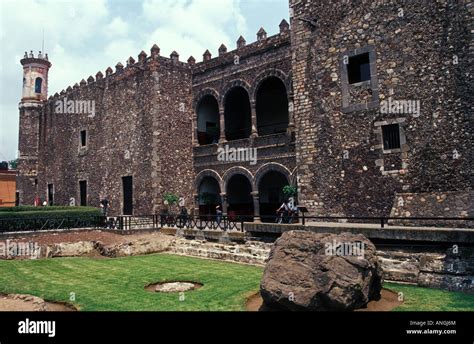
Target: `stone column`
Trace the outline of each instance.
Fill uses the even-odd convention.
[[[294,96],[292,92],[289,96],[288,101],[289,99],[288,106],[288,111],[289,121],[288,130],[287,130],[290,135],[295,131],[294,114]]]
[[[196,114],[194,114],[192,120],[192,142],[193,146],[197,146],[199,145],[198,138],[198,118]]]
[[[199,215],[199,194],[193,194],[194,204],[193,203],[194,209],[194,215]]]
[[[223,216],[227,216],[228,203],[227,202],[227,197],[226,193],[222,193],[220,194],[221,198],[222,208]]]
[[[253,138],[258,136],[257,125],[256,105],[255,101],[251,101],[251,128],[252,126],[251,133],[251,137]]]
[[[253,198],[253,202],[254,214],[255,217],[259,217],[260,216],[259,197],[259,192],[257,191],[252,191],[251,194]],[[256,222],[261,222],[261,218],[257,218],[253,221]]]
[[[219,143],[224,143],[227,141],[225,135],[225,120],[224,111],[224,107],[220,106],[219,108],[220,134]]]

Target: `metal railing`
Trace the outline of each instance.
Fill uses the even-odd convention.
[[[339,222],[343,221],[352,224],[356,223],[369,224],[379,224],[381,229],[385,228],[387,224],[392,225],[399,225],[398,221],[410,226],[421,226],[428,221],[435,223],[434,226],[439,226],[447,223],[466,228],[474,228],[474,217],[401,217],[331,216],[309,216],[304,214],[300,215],[287,215],[289,214],[255,216],[249,215],[232,216],[204,215],[158,214],[134,216],[126,216],[122,215],[113,217],[95,216],[75,216],[28,218],[0,218],[0,232],[33,231],[84,228],[124,230],[159,229],[167,227],[181,229],[214,230],[226,231],[230,230],[245,231],[245,222],[260,222],[270,224],[299,224],[305,226],[310,222]]]
[[[221,230],[225,231],[230,230],[239,230],[244,227],[240,224],[244,222],[228,216],[206,215],[199,215],[195,216],[175,214],[156,214],[152,215],[130,216],[123,216],[111,217],[106,220],[103,226],[109,229],[126,230],[149,229],[159,229],[164,227],[182,229],[195,229],[202,230],[206,229],[215,230]]]

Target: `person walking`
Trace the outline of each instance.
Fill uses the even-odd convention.
[[[103,216],[107,217],[108,213],[108,211],[110,204],[109,199],[108,201],[107,197],[104,197],[104,198],[100,200],[100,206],[102,213]]]
[[[187,222],[188,212],[185,206],[183,204],[180,208],[179,223],[179,227],[182,228],[185,226]]]
[[[217,227],[219,227],[222,219],[222,213],[223,215],[221,208],[219,204],[217,207],[216,205],[216,217]]]
[[[277,216],[275,222],[279,224],[284,223],[286,223],[288,215],[289,209],[288,204],[288,200],[285,199],[281,206],[276,210]]]

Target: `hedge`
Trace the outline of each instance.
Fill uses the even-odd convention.
[[[0,215],[1,216],[3,212],[24,212],[29,211],[27,212],[34,211],[45,212],[62,210],[66,211],[87,210],[98,210],[98,208],[92,207],[83,207],[75,206],[77,207],[65,206],[36,206],[24,205],[26,206],[6,207],[0,207]]]
[[[100,209],[91,207],[37,207],[24,206],[11,208],[7,210],[0,211],[0,231],[26,231],[35,230],[77,228],[94,227],[98,225],[101,220],[101,213]]]

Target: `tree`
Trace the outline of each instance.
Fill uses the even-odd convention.
[[[179,200],[179,196],[176,195],[172,193],[166,193],[163,197],[164,200],[166,205],[167,205],[171,208],[173,205],[177,204]]]
[[[285,185],[283,188],[283,193],[287,199],[291,197],[295,197],[297,194],[297,187],[295,186],[289,185]]]
[[[11,160],[7,163],[9,163],[9,168],[13,170],[17,169],[18,161],[18,159],[13,159],[15,160]]]

